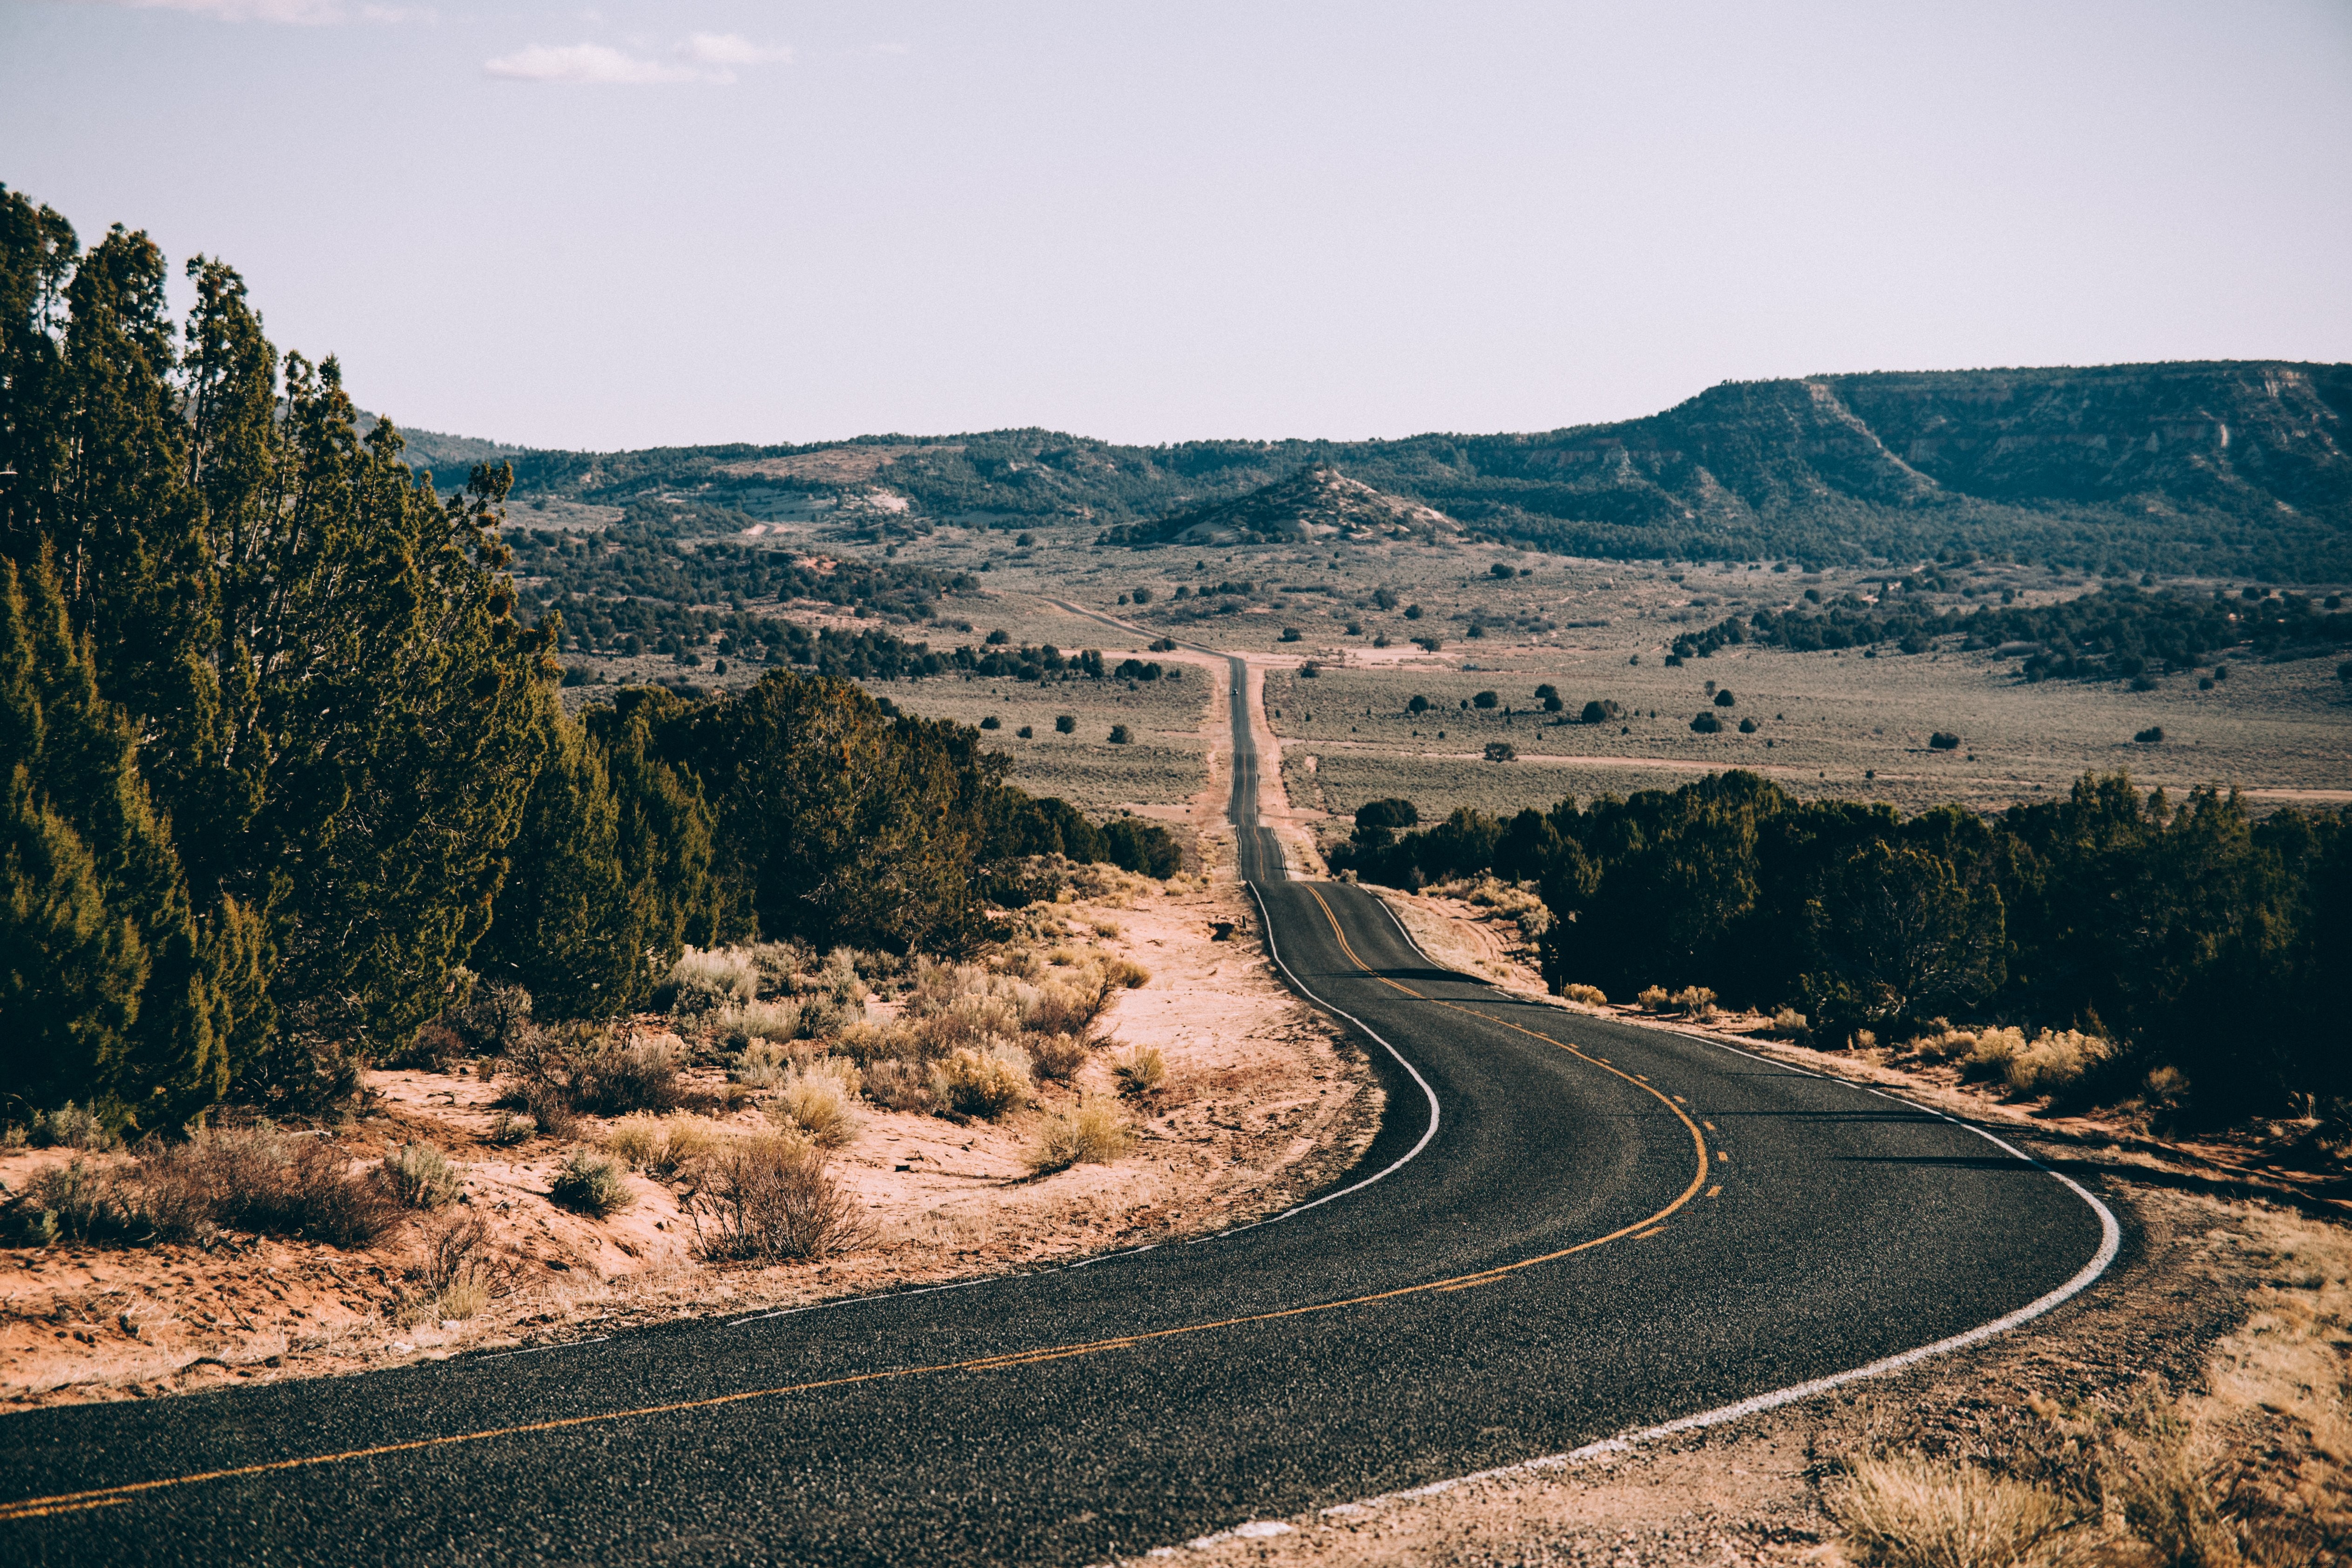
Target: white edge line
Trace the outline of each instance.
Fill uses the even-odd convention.
[[[1346,1020],[1387,1051],[1421,1088],[1428,1101],[1430,1115],[1424,1133],[1412,1147],[1387,1167],[1351,1185],[1256,1222],[1198,1239],[1193,1243],[1220,1239],[1281,1221],[1358,1191],[1386,1177],[1416,1157],[1433,1138],[1441,1120],[1440,1103],[1432,1087],[1404,1055],[1357,1017],[1327,1001],[1304,985],[1280,955],[1264,898],[1255,883],[1246,883],[1260,912],[1260,925],[1271,958],[1296,988],[1316,1005]]]
[[[1391,904],[1376,892],[1369,894],[1389,916],[1404,940],[1423,960],[1441,971],[1491,990],[1500,990],[1492,982],[1444,964],[1428,955],[1404,925]],[[1818,1073],[1734,1047],[1720,1040],[1675,1030],[1669,1030],[1664,1032],[1731,1052],[1798,1076],[1827,1080],[1831,1075]],[[1617,1019],[1603,1019],[1625,1027],[1640,1028]]]
[[[1822,1081],[1859,1089],[1943,1120],[1987,1140],[2020,1161],[2052,1176],[2087,1204],[2099,1218],[2102,1240],[2093,1259],[2064,1283],[2024,1306],[1971,1330],[1853,1368],[1647,1427],[1635,1429],[1573,1449],[1321,1509],[1320,1516],[1345,1516],[1400,1501],[1436,1496],[1471,1483],[1566,1468],[1624,1452],[1642,1443],[1709,1427],[1785,1406],[1854,1383],[1881,1377],[1998,1336],[2044,1315],[2089,1287],[2109,1268],[2120,1250],[2121,1227],[2107,1206],[2082,1185],[1991,1133],[1947,1113],[1871,1087],[1826,1077]],[[1236,1527],[1185,1543],[1195,1547],[1218,1544],[1233,1537]]]

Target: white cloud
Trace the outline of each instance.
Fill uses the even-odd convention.
[[[364,4],[353,6],[338,0],[81,0],[134,9],[160,9],[205,16],[226,22],[256,21],[285,25],[310,26],[331,25],[355,20],[378,23],[394,23],[433,19],[433,12],[416,8]]]
[[[531,46],[515,53],[486,61],[483,70],[491,77],[518,80],[612,85],[639,85],[698,80],[705,74],[696,68],[637,57],[608,46],[584,43],[567,46]]]
[[[759,46],[737,34],[692,34],[679,47],[679,52],[699,64],[721,68],[791,62],[792,53],[789,48]]]
[[[609,46],[585,43],[567,46],[535,45],[485,63],[486,75],[507,79],[597,85],[643,85],[700,81],[722,84],[736,81],[735,68],[788,62],[790,49],[758,45],[738,35],[697,33],[675,47],[677,63],[631,54]]]

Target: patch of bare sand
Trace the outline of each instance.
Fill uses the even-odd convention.
[[[0,1399],[17,1406],[169,1394],[222,1380],[317,1375],[475,1350],[562,1342],[667,1320],[808,1303],[835,1296],[1034,1269],[1120,1245],[1212,1232],[1279,1209],[1351,1166],[1378,1129],[1381,1093],[1359,1052],[1279,985],[1257,946],[1211,939],[1218,925],[1245,926],[1244,899],[1228,874],[1160,883],[1132,877],[1110,898],[1053,910],[1069,940],[1141,963],[1150,982],[1119,994],[1097,1028],[1109,1038],[1079,1071],[1076,1091],[1111,1092],[1111,1057],[1131,1047],[1157,1047],[1168,1064],[1167,1088],[1131,1110],[1139,1138],[1118,1162],[1032,1176],[1023,1158],[1043,1117],[1076,1098],[1073,1088],[1042,1084],[1034,1105],[994,1122],[961,1123],[861,1106],[862,1128],[831,1165],[869,1225],[871,1243],[824,1261],[756,1268],[700,1263],[678,1189],[638,1174],[626,1177],[633,1202],[602,1222],[555,1207],[548,1194],[554,1171],[576,1146],[600,1139],[611,1124],[587,1119],[576,1142],[540,1137],[510,1149],[491,1143],[499,1086],[478,1077],[421,1071],[372,1072],[373,1105],[340,1136],[362,1168],[405,1138],[434,1141],[464,1169],[464,1203],[406,1221],[372,1249],[349,1252],[297,1239],[233,1235],[212,1246],[54,1247],[0,1251]],[[463,1216],[484,1219],[488,1304],[465,1321],[438,1318],[416,1274],[435,1233]],[[14,1192],[65,1150],[0,1152],[0,1181]],[[764,1128],[761,1105],[697,1120],[717,1135]],[[715,1072],[697,1085],[716,1100]]]

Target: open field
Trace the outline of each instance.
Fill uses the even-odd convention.
[[[901,634],[949,646],[1001,627],[1013,642],[1108,647],[1118,634],[1071,617],[1046,600],[1065,597],[1173,637],[1265,657],[1268,716],[1283,744],[1283,779],[1297,805],[1345,815],[1368,798],[1406,796],[1429,817],[1465,804],[1491,811],[1680,784],[1713,769],[1748,767],[1801,794],[1882,801],[1907,810],[1951,800],[1987,810],[2064,789],[2084,771],[2125,768],[2149,785],[2240,787],[2263,806],[2352,802],[2352,695],[2328,659],[2235,664],[2207,691],[2187,673],[2135,694],[2116,682],[2021,681],[2014,658],[1960,651],[1950,637],[1923,654],[1736,647],[1671,668],[1663,661],[1672,637],[1736,614],[1790,605],[1804,591],[1876,593],[1890,573],[1622,565],[1460,543],[1146,551],[1093,547],[1084,527],[1035,528],[1035,547],[1011,547],[1004,534],[953,528],[901,547],[900,558],[985,570],[983,596],[956,601],[951,613],[976,631],[908,626]],[[1150,800],[1150,777],[1130,758],[1098,758],[1120,782],[1089,787],[1097,752],[1032,753],[1006,741],[1021,778],[1091,803]],[[1916,596],[1943,609],[2008,592],[2031,604],[2091,591],[2094,579],[1990,563],[1946,569],[1952,591]],[[932,681],[890,688],[911,709],[976,717],[993,701]],[[1556,685],[1572,719],[1588,699],[1615,701],[1626,713],[1608,725],[1559,724],[1535,711],[1538,685]],[[1176,586],[1251,580],[1260,591],[1213,600],[1246,607],[1195,619]],[[1024,705],[1001,682],[1008,727],[1081,690],[1057,686]],[[1175,699],[1167,692],[1099,694],[1105,721],[1121,701]],[[1724,720],[1721,734],[1694,734],[1689,723],[1702,709]],[[1519,761],[1483,761],[1491,740],[1508,740]],[[1499,706],[1488,713],[1460,706],[1491,689]],[[1928,747],[1938,729],[1962,737],[1957,751]],[[1534,572],[1505,582],[1491,570],[1500,561]],[[1731,688],[1737,704],[1717,708],[1707,684]],[[1150,605],[1117,603],[1140,587],[1152,592]],[[1418,718],[1405,710],[1415,694],[1433,706]],[[1312,681],[1295,672],[1308,658],[1323,665]],[[2132,738],[2153,726],[2166,734],[2157,745]],[[1423,634],[1441,640],[1433,654],[1409,642]]]

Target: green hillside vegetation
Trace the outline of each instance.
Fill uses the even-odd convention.
[[[1103,530],[1097,543],[1150,546],[1180,544],[1217,545],[1298,542],[1340,535],[1352,541],[1396,538],[1435,538],[1460,534],[1459,524],[1433,508],[1382,492],[1317,464],[1295,476],[1227,501],[1187,510],[1153,523],[1124,525]]]
[[[2254,588],[2201,595],[2175,591],[2148,592],[2127,583],[2042,606],[1984,604],[1969,609],[1913,611],[1903,602],[1905,591],[1944,591],[1944,582],[1931,573],[1885,584],[1875,603],[1854,594],[1787,612],[1762,611],[1674,639],[1668,663],[1707,657],[1726,646],[1750,643],[1807,651],[1892,644],[1902,653],[1924,653],[1935,637],[1958,634],[1970,650],[2005,649],[2022,658],[2018,672],[2028,682],[2057,677],[2113,681],[2212,666],[2223,653],[2263,659],[2324,656],[2352,643],[2352,614],[2334,593],[2324,599]]]
[[[1889,1042],[1944,1031],[1948,1024],[2081,1031],[2095,1041],[2072,1095],[2110,1101],[2151,1094],[2208,1119],[2286,1113],[2294,1096],[2352,1097],[2329,973],[2352,943],[2352,813],[2282,811],[2254,821],[2234,793],[2143,794],[2123,775],[2084,778],[2065,800],[2014,807],[1992,820],[1947,806],[1904,818],[1889,807],[1798,799],[1751,773],[1732,770],[1676,789],[1524,810],[1507,821],[1465,809],[1423,831],[1397,836],[1411,803],[1375,802],[1332,863],[1391,886],[1486,873],[1537,884],[1551,917],[1542,943],[1547,977],[1555,986],[1596,985],[1613,998],[1700,987],[1737,1005],[1801,1010],[1816,1045],[1843,1047],[1866,1030]]]
[[[1233,538],[1264,534],[1293,497],[1280,489],[1321,468],[1494,538],[1599,559],[1786,559],[1813,562],[1912,562],[1957,549],[2064,567],[2337,582],[2352,576],[2352,457],[2346,449],[2352,365],[2217,362],[1827,376],[1721,385],[1648,419],[1523,434],[1433,434],[1372,443],[1214,441],[1139,447],[1031,429],[929,439],[890,434],[823,447],[740,445],[615,454],[531,453],[515,459],[521,492],[622,507],[662,497],[739,509],[773,494],[853,498],[880,488],[908,503],[906,511],[843,513],[852,535],[876,540],[930,531],[940,519],[977,519],[1012,527],[1051,518],[1087,524],[1119,542],[1159,543],[1164,520],[1219,527],[1218,507],[1243,501]]]
[[[893,714],[852,684],[778,670],[737,697],[701,701],[639,687],[575,721],[555,701],[562,613],[528,617],[498,534],[510,472],[483,464],[448,495],[418,481],[388,420],[362,434],[335,361],[277,355],[232,268],[200,256],[186,267],[195,300],[184,322],[168,315],[165,259],[146,235],[116,228],[86,252],[60,215],[0,189],[0,1115],[93,1104],[112,1127],[170,1133],[223,1101],[316,1113],[347,1098],[363,1064],[399,1051],[455,998],[463,964],[531,989],[543,1017],[606,1018],[643,1001],[685,945],[761,937],[957,953],[986,934],[992,908],[1051,890],[1032,856],[1076,853],[1165,867],[1174,842],[1150,824],[1093,825],[1009,788],[973,729]],[[884,599],[936,588],[903,574],[854,568],[836,576]]]

